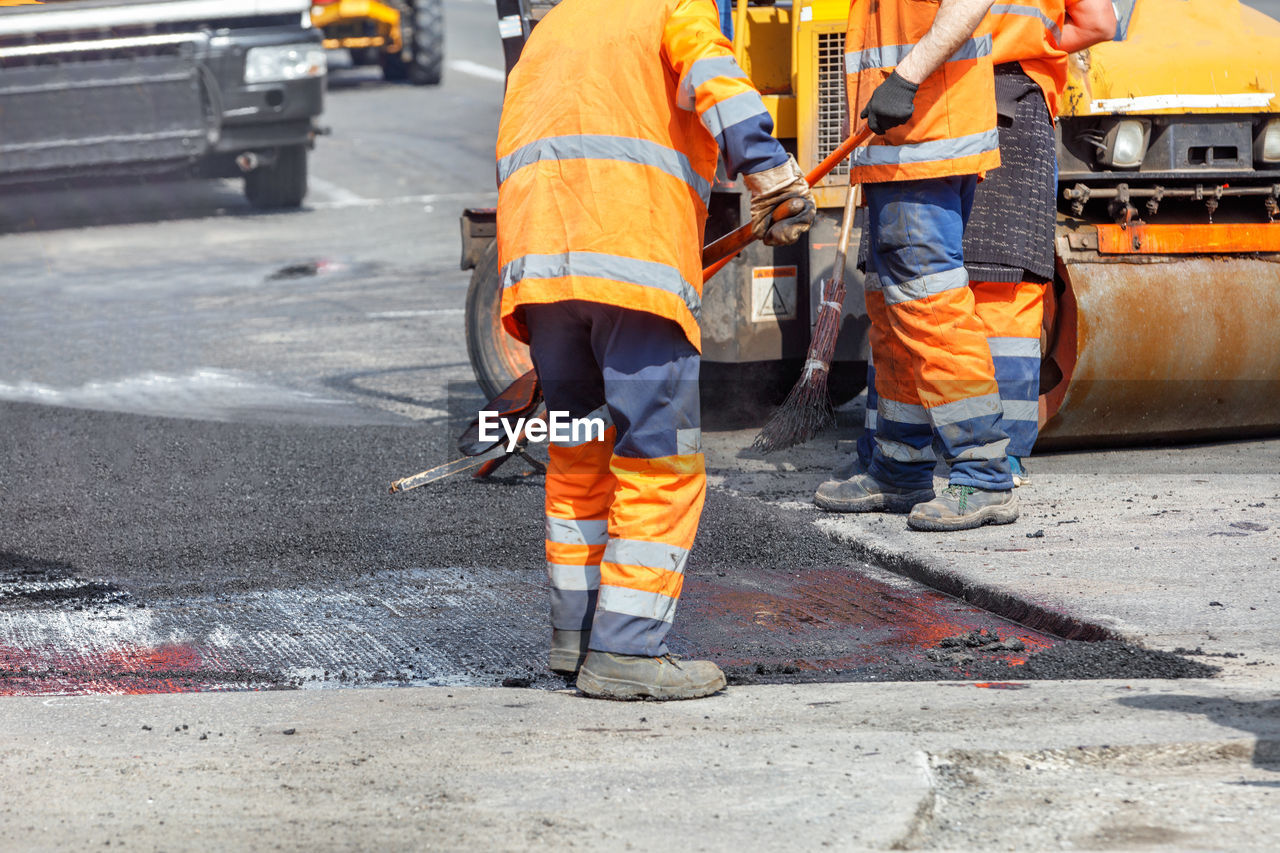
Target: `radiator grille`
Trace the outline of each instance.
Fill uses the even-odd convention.
[[[818,74],[817,153],[819,160],[830,154],[843,140],[842,129],[846,108],[846,92],[843,55],[845,37],[843,32],[818,33]],[[832,175],[847,176],[848,168],[846,159],[832,171]]]

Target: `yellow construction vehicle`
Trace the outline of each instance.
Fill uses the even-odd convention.
[[[1280,23],[1233,0],[1136,0],[1120,0],[1117,40],[1072,56],[1072,80],[1058,124],[1061,197],[1056,240],[1059,273],[1048,295],[1043,336],[1041,447],[1280,432],[1280,152]],[[821,214],[806,243],[775,249],[754,245],[706,285],[703,302],[704,363],[797,369],[806,351],[814,310],[810,290],[829,270],[840,212],[848,188],[847,169],[841,166],[814,188]],[[841,142],[845,115],[843,53],[848,0],[811,0],[753,5],[740,0],[734,9],[734,51],[775,118],[775,132],[807,172]],[[474,270],[467,308],[469,353],[479,382],[491,395],[530,367],[526,350],[502,331],[496,316],[499,294],[492,212],[472,210],[463,216],[463,266]],[[867,353],[867,326],[859,276],[852,272],[833,380],[845,379],[845,394],[861,382]],[[747,200],[740,185],[720,180],[709,203],[708,242],[744,222]],[[518,8],[525,36],[551,3],[499,0]],[[509,68],[520,32],[506,31]]]
[[[311,20],[314,26],[323,30],[325,49],[348,49],[355,65],[379,64],[387,81],[407,81],[416,85],[435,85],[441,81],[443,66],[443,17],[442,0],[312,0]]]

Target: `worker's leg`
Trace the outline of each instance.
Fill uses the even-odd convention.
[[[608,317],[595,325],[592,344],[603,369],[605,395],[619,432],[610,465],[617,484],[609,519],[610,538],[602,564],[602,585],[591,649],[622,654],[656,656],[667,654],[666,641],[683,583],[684,566],[695,536],[705,497],[705,466],[701,449],[698,387],[699,355],[676,324],[647,313],[601,306],[598,310]]]
[[[616,430],[609,422],[602,375],[591,348],[590,326],[573,304],[528,305],[525,318],[531,333],[531,354],[540,379],[548,411],[565,412],[576,418],[602,417],[608,426],[603,440],[550,444],[546,482],[546,521],[545,548],[551,591],[551,621],[553,632],[550,667],[557,672],[576,673],[585,657],[597,603],[601,562],[608,538],[607,521],[616,483],[609,467]]]
[[[974,293],[976,313],[986,328],[1002,404],[1005,429],[1010,439],[1008,455],[1019,459],[1029,456],[1038,434],[1040,349],[1045,284],[1024,281],[1020,282],[972,282],[971,287]]]
[[[708,695],[725,686],[723,675],[715,664],[704,661],[676,661],[668,657],[667,640],[683,585],[685,563],[694,541],[705,497],[705,466],[701,443],[698,379],[700,357],[677,324],[648,313],[601,305],[587,305],[583,310],[592,314],[592,352],[602,371],[605,398],[617,433],[609,466],[616,485],[608,519],[609,536],[600,566],[600,591],[590,639],[590,651],[578,676],[578,686],[585,694],[613,698],[650,697],[670,700]]]
[[[984,327],[977,317],[962,258],[961,239],[977,178],[965,176],[867,186],[866,191],[875,240],[871,256],[879,281],[892,338],[902,347],[909,377],[900,366],[896,376],[886,379],[886,359],[879,358],[877,384],[881,399],[871,474],[879,479],[893,476],[902,466],[890,456],[891,440],[898,432],[909,437],[906,446],[922,457],[929,446],[916,432],[929,429],[951,466],[950,487],[942,496],[913,510],[909,525],[931,529],[961,529],[983,523],[1012,521],[1016,516],[998,389]],[[893,399],[888,389],[915,383],[915,399]],[[929,461],[910,459],[916,477],[932,474]]]
[[[859,442],[859,456],[865,458],[847,477],[828,480],[818,487],[813,502],[822,509],[840,512],[909,512],[915,505],[933,499],[932,474],[936,458],[932,446],[932,431],[921,407],[911,369],[911,354],[893,335],[881,288],[882,280],[875,271],[874,247],[869,258],[865,286],[871,348],[876,360],[874,371],[869,369],[869,401],[874,394],[877,401],[875,413],[869,407],[867,428]],[[874,241],[874,225],[870,231]]]

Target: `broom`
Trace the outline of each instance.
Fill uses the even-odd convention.
[[[766,453],[790,447],[805,442],[834,420],[834,414],[828,393],[829,370],[841,324],[845,294],[845,270],[855,208],[855,188],[851,186],[847,195],[832,276],[821,284],[821,302],[802,374],[782,404],[765,424],[753,442],[752,447]]]

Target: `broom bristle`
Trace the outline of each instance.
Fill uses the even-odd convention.
[[[768,453],[787,448],[807,441],[832,422],[834,414],[827,392],[827,372],[823,370],[816,373],[814,380],[798,383],[794,386],[786,399],[765,424],[753,442],[753,448]]]
[[[791,447],[809,440],[834,420],[834,412],[828,394],[828,375],[842,316],[842,302],[824,301],[820,307],[804,371],[788,396],[765,424],[753,442],[752,447],[766,453]],[[844,289],[840,287],[838,293],[842,301]]]

